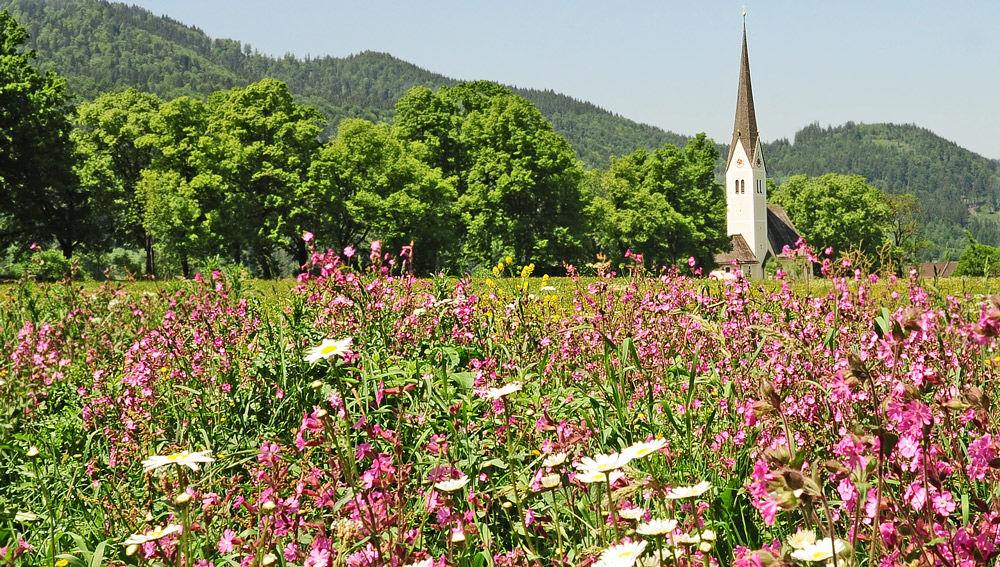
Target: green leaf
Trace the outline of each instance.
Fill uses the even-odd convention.
[[[471,390],[474,386],[476,374],[473,372],[459,372],[457,373],[450,373],[449,378],[459,386],[467,390]]]

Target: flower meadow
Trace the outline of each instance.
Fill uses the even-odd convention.
[[[374,248],[362,268],[358,256],[318,250],[289,292],[269,292],[234,273],[214,272],[165,284],[41,285],[26,281],[8,287],[0,315],[0,565],[298,566],[302,567],[593,566],[995,565],[1000,552],[1000,434],[996,410],[1000,300],[905,277],[868,275],[822,260],[823,280],[720,283],[672,272],[656,276],[634,269],[554,279],[500,261],[489,278],[418,279],[406,274],[407,251],[396,257]]]

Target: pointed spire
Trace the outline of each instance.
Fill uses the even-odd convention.
[[[752,164],[758,138],[758,133],[753,100],[747,46],[745,16],[744,11],[743,38],[737,104],[733,138],[726,167],[732,159],[738,141],[742,141]]]

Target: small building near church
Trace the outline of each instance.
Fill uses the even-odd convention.
[[[764,265],[772,258],[787,259],[791,268],[792,258],[782,254],[786,247],[795,251],[799,235],[789,217],[780,206],[767,204],[767,172],[758,131],[754,106],[747,47],[746,27],[744,22],[741,60],[734,130],[726,166],[727,230],[732,242],[731,250],[719,254],[714,258],[719,267],[712,272],[716,278],[740,270],[745,277],[764,278]],[[792,267],[806,277],[810,272],[808,268]]]

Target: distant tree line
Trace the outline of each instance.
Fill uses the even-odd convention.
[[[79,254],[104,255],[117,248],[142,251],[142,272],[155,275],[190,274],[193,266],[211,258],[248,265],[256,273],[270,278],[306,261],[305,230],[317,234],[320,245],[342,250],[380,240],[387,251],[413,245],[413,268],[421,273],[465,271],[510,256],[520,264],[535,263],[541,272],[558,273],[566,263],[587,263],[600,254],[616,260],[629,251],[643,257],[648,267],[712,265],[714,255],[730,245],[725,230],[725,195],[717,180],[718,146],[700,134],[681,147],[668,143],[611,158],[608,168],[586,170],[573,148],[532,103],[504,87],[484,81],[408,89],[394,104],[394,124],[357,118],[341,120],[333,137],[324,138],[328,123],[317,109],[294,99],[287,84],[270,78],[200,96],[182,95],[169,99],[130,88],[107,92],[72,108],[64,81],[52,70],[41,72],[34,64],[34,51],[24,49],[27,33],[6,11],[2,14],[4,67],[0,71],[3,141],[0,169],[0,244],[20,254],[31,241],[58,247],[66,258]],[[929,245],[919,226],[920,207],[912,195],[887,196],[857,175],[794,176],[770,191],[813,246],[860,251],[899,266],[912,261]],[[559,97],[548,96],[570,118],[585,115]],[[249,57],[237,44],[230,45],[233,59]]]
[[[366,52],[346,57],[269,57],[234,39],[212,39],[198,29],[134,6],[101,0],[57,1],[47,0],[0,0],[0,10],[6,7],[29,29],[28,45],[39,51],[38,68],[43,71],[55,70],[68,81],[67,90],[79,100],[93,100],[105,93],[134,88],[169,101],[184,96],[205,100],[216,91],[247,86],[268,77],[285,82],[298,104],[313,107],[326,119],[319,139],[332,139],[344,118],[359,118],[374,123],[391,123],[396,116],[395,104],[415,85],[454,87],[458,82],[383,53]],[[764,146],[770,176],[782,184],[794,175],[806,174],[815,179],[832,172],[847,175],[863,174],[872,185],[897,198],[911,193],[918,204],[923,243],[916,252],[920,260],[953,259],[968,245],[966,230],[979,242],[1000,246],[1000,162],[971,153],[921,127],[906,125],[848,123],[837,127],[806,126],[791,140],[777,140]],[[688,137],[630,121],[588,103],[550,91],[510,88],[510,92],[531,101],[552,125],[553,130],[567,139],[586,168],[609,168],[611,156],[627,156],[640,147],[651,153],[668,144],[683,148]],[[723,163],[717,162],[715,173],[720,176]],[[728,149],[717,144],[722,155]]]
[[[306,259],[305,230],[318,234],[320,244],[339,249],[381,240],[387,250],[414,245],[414,268],[423,273],[441,270],[462,271],[509,256],[552,273],[601,252],[619,256],[630,247],[655,265],[683,263],[691,255],[706,263],[726,244],[722,192],[712,173],[718,155],[715,145],[700,135],[682,151],[669,144],[651,154],[642,150],[616,161],[611,169],[584,182],[584,169],[570,145],[530,102],[491,82],[461,83],[436,90],[414,87],[396,103],[394,126],[358,119],[342,120],[335,137],[321,142],[325,121],[316,109],[296,103],[284,82],[268,79],[199,97],[182,96],[168,100],[132,89],[103,94],[69,112],[64,83],[53,71],[41,75],[32,65],[33,52],[21,50],[26,31],[4,12],[4,55],[17,60],[17,71],[5,70],[4,85],[22,81],[23,100],[1,102],[16,138],[4,153],[2,245],[57,244],[65,256],[120,247],[144,250],[144,272],[165,275],[174,269],[188,276],[194,263],[211,256],[247,264],[263,277],[277,276],[282,253],[301,265]]]

